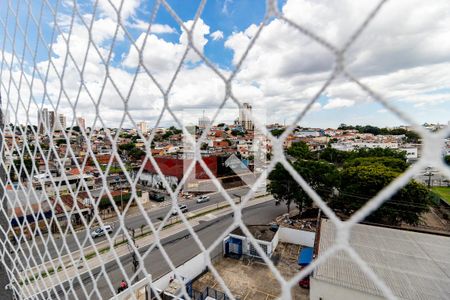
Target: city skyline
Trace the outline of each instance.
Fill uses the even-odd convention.
[[[449,32],[448,25],[449,17],[442,12],[450,10],[448,1],[436,1],[429,5],[419,1],[393,1],[382,8],[385,13],[377,16],[346,54],[347,69],[381,95],[390,104],[408,115],[419,124],[427,122],[446,123],[450,105],[449,45],[438,41]],[[110,79],[116,82],[114,86],[106,80],[107,87],[102,93],[99,85],[105,79],[104,58],[91,48],[88,56],[89,63],[100,67],[86,70],[83,79],[85,87],[79,88],[80,77],[76,65],[83,59],[87,44],[87,32],[80,17],[75,16],[72,34],[71,57],[63,64],[67,49],[62,46],[62,34],[70,31],[64,20],[70,19],[70,7],[62,7],[57,22],[58,28],[56,41],[47,40],[51,47],[50,58],[39,46],[36,54],[37,70],[51,62],[55,67],[49,69],[49,79],[44,84],[35,73],[32,99],[28,100],[29,93],[24,86],[19,90],[13,88],[9,93],[10,101],[27,101],[33,110],[23,111],[29,105],[12,105],[7,107],[12,123],[17,115],[20,119],[27,114],[32,121],[36,117],[29,113],[36,109],[55,107],[58,98],[58,112],[69,116],[74,113],[71,105],[77,103],[77,113],[85,117],[89,128],[96,116],[95,103],[99,101],[98,111],[106,126],[117,127],[123,117],[123,97],[129,93],[128,107],[130,115],[124,118],[124,125],[130,127],[130,116],[136,121],[147,121],[152,127],[163,109],[163,95],[142,68],[134,80],[133,75],[138,63],[136,52],[120,29],[117,35],[110,67]],[[250,51],[233,84],[233,95],[242,102],[272,112],[266,116],[269,123],[291,123],[323,85],[334,66],[333,53],[317,42],[300,34],[280,20],[271,20],[261,32],[259,40]],[[231,74],[244,50],[255,34],[265,12],[265,5],[252,5],[250,1],[212,1],[207,3],[194,31],[194,43],[198,49],[225,77]],[[379,126],[392,126],[405,123],[354,84],[339,75],[319,96],[299,125],[315,127],[335,127],[343,122],[354,125],[364,123]],[[340,4],[289,0],[279,2],[278,9],[291,19],[300,18],[311,31],[323,36],[332,46],[342,46],[357,26],[374,7],[374,1],[344,1]],[[171,108],[178,117],[184,109],[206,109],[218,107],[225,94],[225,83],[191,50],[179,73],[169,96]],[[147,42],[152,44],[143,52],[144,64],[163,88],[167,87],[187,46],[187,33],[162,7],[157,15]],[[133,0],[126,2],[122,11],[128,33],[135,39],[138,45],[142,44],[147,26],[149,3]],[[115,12],[107,1],[99,1],[99,8],[94,20],[93,27],[100,49],[107,52],[113,40]],[[32,53],[25,51],[23,58],[13,55],[7,44],[0,58],[4,64],[12,67],[24,64],[33,67]],[[174,8],[180,15],[186,27],[192,26],[192,18],[198,7],[173,4]],[[426,18],[413,18],[408,22],[395,22],[399,18],[408,19],[423,10],[425,5],[428,11]],[[54,26],[42,25],[43,39],[50,39]],[[57,76],[64,67],[67,71],[62,81],[66,92],[60,97],[61,83]],[[174,123],[172,117],[167,113],[162,116],[161,123],[166,127]],[[313,20],[325,17],[330,21],[323,27]],[[8,79],[19,81],[19,72],[10,72]],[[436,18],[442,21],[429,26]],[[231,99],[226,107],[233,108]],[[134,81],[134,91],[128,92]],[[394,45],[390,44],[391,39],[398,42]],[[344,28],[338,32],[332,28]],[[18,19],[20,24],[27,19]],[[427,38],[422,40],[423,32]],[[302,19],[303,14],[310,16]]]

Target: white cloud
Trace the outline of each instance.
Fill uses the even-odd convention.
[[[233,2],[233,0],[225,0],[223,1],[222,12],[223,14],[228,15],[230,14],[229,7]]]
[[[150,32],[156,34],[168,34],[177,33],[176,29],[166,24],[153,23],[150,28]],[[133,23],[129,24],[130,28],[135,28],[146,32],[149,26],[149,23],[146,22],[141,20],[137,20]]]
[[[121,19],[126,21],[129,17],[134,15],[137,8],[140,6],[141,0],[98,0],[98,6],[100,10],[103,15],[112,19],[115,20],[117,19],[117,13],[121,7],[120,13],[121,11]]]
[[[222,31],[218,30],[216,31],[215,31],[210,34],[211,38],[215,41],[223,39],[224,36]]]
[[[142,33],[137,40],[136,43],[140,49],[146,38],[146,44],[142,55],[145,66],[153,73],[157,75],[164,74],[159,77],[165,87],[170,82],[170,77],[163,75],[166,73],[173,75],[183,56],[188,43],[187,34],[183,29],[178,42],[178,43],[169,42],[153,33],[146,37],[146,33]],[[199,51],[203,52],[204,47],[208,41],[205,36],[209,34],[209,26],[205,24],[202,19],[198,19],[193,34],[193,42]],[[132,46],[123,61],[124,66],[131,68],[137,67],[139,60],[139,56],[137,50]],[[200,61],[199,56],[192,49],[188,54],[185,62],[192,63],[196,63]],[[185,28],[191,28],[193,24],[192,20],[184,22]]]
[[[450,14],[450,2],[436,0],[431,3],[415,0],[389,1],[346,55],[347,67],[359,78],[394,104],[415,105],[449,103],[448,93],[432,91],[449,88],[450,76],[450,39],[443,38],[449,34]],[[124,37],[124,32],[119,30],[117,39],[124,54],[120,59],[113,53],[114,63],[108,64],[109,78],[100,55],[106,60],[116,27],[116,14],[107,0],[100,2],[101,16],[94,21],[92,36],[99,52],[90,45],[82,78],[76,70],[83,67],[89,43],[89,33],[78,21],[74,23],[69,48],[61,35],[56,37],[52,47],[53,51],[48,77],[45,83],[35,80],[32,92],[36,99],[42,99],[43,91],[47,91],[49,97],[55,104],[60,97],[59,110],[70,116],[73,112],[69,104],[77,102],[77,114],[85,116],[90,122],[94,121],[96,109],[95,103],[100,101],[99,113],[108,126],[116,126],[123,116],[124,103],[119,94],[128,99],[128,110],[136,121],[147,119],[155,120],[162,108],[163,98],[157,87],[142,69],[134,83],[134,68],[139,64],[139,56],[135,48]],[[274,19],[269,22],[252,48],[233,83],[232,92],[239,100],[253,103],[255,107],[266,107],[270,114],[270,121],[291,120],[305,108],[307,103],[317,92],[332,70],[334,62],[334,55],[321,45],[280,20]],[[336,46],[342,46],[376,3],[372,1],[314,1],[299,1],[287,0],[283,8],[286,17],[304,26]],[[187,107],[215,107],[223,99],[225,88],[223,82],[204,64],[192,49],[186,58],[187,64],[182,67],[170,95],[170,105],[175,112]],[[163,87],[167,87],[185,52],[188,41],[186,31],[163,24],[154,24],[146,43],[142,57],[145,66]],[[325,105],[313,104],[312,111],[354,106],[369,101],[369,97],[354,84],[339,77],[323,94],[331,99]],[[225,40],[225,47],[233,51],[233,64],[237,64],[258,28],[255,23],[247,28],[234,33]],[[194,31],[193,42],[202,54],[209,37],[215,40],[224,38],[221,31],[210,33],[210,27],[199,18]],[[144,31],[148,28],[144,21],[131,18],[139,7],[140,0],[124,1],[123,15],[126,25]],[[19,93],[24,100],[30,97],[29,87],[27,91],[17,91],[9,97],[14,100]],[[46,59],[36,65],[39,71],[45,74],[49,65]],[[180,32],[178,41],[169,40],[161,34]],[[2,81],[7,83],[10,75],[18,80],[21,70],[3,76]],[[145,33],[141,33],[135,42],[139,48],[144,41]],[[194,21],[185,21],[185,27],[190,28]],[[166,112],[162,121],[172,121]],[[71,56],[64,64],[68,48]],[[81,79],[85,82],[88,90],[81,86]],[[220,69],[223,74],[230,74],[227,70]],[[128,127],[131,123],[129,119],[124,119]],[[228,0],[224,5],[228,11]],[[64,78],[58,78],[64,71]]]
[[[431,3],[419,1],[400,0],[388,2],[381,10],[364,32],[350,48],[345,57],[348,69],[362,81],[390,100],[432,104],[436,104],[450,101],[447,95],[430,95],[429,91],[450,87],[449,63],[450,59],[450,39],[444,37],[450,35],[450,1],[440,0]],[[335,55],[319,43],[282,21],[274,19],[264,29],[248,55],[236,79],[239,83],[257,86],[262,93],[261,101],[273,108],[274,113],[279,113],[284,105],[290,107],[296,103],[309,101],[324,83],[333,68]],[[307,0],[299,1],[287,0],[282,10],[287,18],[306,28],[338,48],[343,46],[364,20],[377,3],[373,1],[312,1]],[[370,101],[370,97],[353,84],[339,77],[327,90],[324,94],[331,95],[332,100],[322,109],[354,105]],[[257,30],[257,25],[253,24],[244,30],[232,34],[225,42],[225,46],[234,52],[233,64],[237,64]],[[291,110],[289,114],[297,114],[301,111]]]
[[[346,107],[350,107],[354,105],[355,103],[355,101],[353,100],[337,98],[332,98],[334,99],[330,99],[327,104],[322,107],[325,109],[333,109]]]

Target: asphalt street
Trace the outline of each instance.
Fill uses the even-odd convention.
[[[48,235],[36,238],[37,243],[21,243],[21,247],[16,247],[17,255],[25,268],[28,264],[25,262],[29,261],[31,266],[37,265],[54,258],[62,256],[74,251],[93,245],[89,237],[91,233],[95,228],[90,228],[78,232],[75,234],[67,234],[55,239]],[[190,212],[209,205],[219,203],[225,201],[224,197],[220,194],[211,194],[210,201],[202,203],[197,203],[195,198],[184,202],[187,206]],[[131,216],[125,216],[125,226],[128,228],[133,228],[139,231],[142,224],[148,224],[142,214],[138,214]],[[163,219],[172,210],[170,205],[163,208],[147,211],[147,215],[154,224]],[[121,228],[119,221],[115,220],[111,222],[105,221],[106,224],[114,224],[114,229],[111,237],[117,233],[116,237],[122,237],[122,232],[117,232]],[[248,188],[240,188],[228,191],[230,195],[244,195],[248,192]],[[93,240],[95,244],[107,239],[106,235]],[[31,249],[28,245],[32,245]]]
[[[71,299],[76,299],[74,292],[79,299],[105,299],[109,298],[115,294],[121,280],[126,278],[115,261],[105,264],[104,269],[99,267],[91,271],[96,280],[94,281],[89,274],[82,275],[81,284],[78,278],[69,283],[67,282],[61,286],[55,287],[59,292],[59,297]],[[175,266],[179,265],[200,253],[200,249],[187,230],[162,240],[162,244],[166,252]],[[276,217],[286,212],[285,206],[276,206],[273,200],[243,210],[243,219],[245,224],[267,224],[272,221]],[[203,223],[193,228],[206,248],[212,244],[219,235],[225,231],[230,230],[229,227],[232,223],[232,216],[229,214]],[[154,280],[168,273],[170,269],[159,249],[155,248],[144,258],[145,269],[152,274]],[[128,255],[121,258],[121,262],[129,279],[134,274],[131,256]],[[142,255],[149,247],[144,247],[139,250]],[[114,289],[112,290],[106,278],[110,280]],[[69,294],[67,291],[69,286],[73,287]],[[51,299],[55,296],[51,294]]]

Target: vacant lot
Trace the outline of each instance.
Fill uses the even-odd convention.
[[[438,195],[445,201],[450,204],[450,187],[433,187],[432,190],[434,192]]]

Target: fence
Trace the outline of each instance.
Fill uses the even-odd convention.
[[[171,217],[171,210],[164,215],[160,226],[156,226],[141,203],[136,203],[143,219],[155,237],[155,242],[143,250],[131,242],[127,253],[113,247],[114,239],[123,234],[127,240],[134,240],[126,227],[128,209],[133,201],[128,201],[123,210],[117,204],[108,186],[109,170],[121,168],[130,188],[131,199],[138,198],[136,186],[147,161],[153,165],[170,197],[173,208],[178,210],[182,222],[193,239],[191,246],[206,254],[203,263],[219,281],[225,299],[235,299],[215,268],[210,256],[231,229],[240,226],[281,285],[281,298],[290,300],[292,288],[315,267],[340,250],[346,251],[388,299],[396,298],[386,283],[381,280],[348,244],[350,228],[371,213],[425,167],[433,166],[450,179],[450,170],[443,164],[439,146],[450,132],[449,128],[433,133],[427,131],[405,113],[394,106],[369,86],[359,80],[346,67],[345,54],[388,1],[380,1],[340,48],[334,46],[278,9],[277,0],[267,0],[263,18],[238,58],[234,70],[223,72],[207,58],[200,48],[195,31],[206,4],[202,0],[192,21],[184,22],[166,0],[154,1],[154,5],[145,7],[150,16],[147,23],[133,25],[146,27],[144,33],[138,39],[130,33],[128,20],[137,1],[114,0],[90,1],[81,5],[76,1],[56,1],[6,0],[2,2],[0,24],[2,49],[0,59],[0,86],[2,117],[0,146],[1,150],[1,260],[12,294],[21,299],[73,298],[78,299],[99,299],[115,296],[119,281],[123,278],[130,284],[129,292],[137,288],[133,284],[140,278],[150,278],[162,265],[147,265],[148,259],[157,254],[159,261],[178,278],[173,251],[183,252],[185,248],[174,249],[165,244],[161,237],[164,227]],[[413,127],[423,140],[423,153],[419,161],[370,200],[348,220],[342,222],[320,197],[292,167],[282,150],[286,139],[337,76],[342,76],[401,120]],[[277,138],[247,110],[243,111],[266,136],[272,145],[273,153],[268,164],[249,191],[237,204],[210,171],[202,158],[200,148],[223,107],[229,102],[243,108],[243,99],[238,99],[233,92],[234,80],[267,24],[275,19],[324,47],[333,55],[335,66],[329,77],[284,132]],[[242,218],[242,210],[277,163],[281,164],[335,225],[338,232],[337,242],[328,252],[291,278],[283,278],[246,227]],[[162,115],[168,115],[190,140],[194,138],[176,113],[171,94],[183,65],[199,63],[214,74],[223,88],[224,96],[196,145],[194,159],[175,189],[165,178],[155,163],[152,144],[157,130],[146,136],[129,106],[137,82],[154,86],[160,98],[159,105],[149,103],[158,113],[154,128],[159,128]],[[40,233],[18,244],[12,242],[31,230],[32,225],[27,220],[15,231],[10,222],[12,218],[18,219],[30,211],[42,211],[44,202],[66,220],[81,214],[81,204],[65,202],[54,179],[59,175],[67,182],[66,160],[72,161],[78,173],[82,173],[89,162],[101,174],[98,189],[111,200],[111,204],[118,217],[118,230],[105,238],[111,248],[101,250],[90,234],[83,235],[69,223],[65,231],[53,217],[41,219],[44,227],[56,226],[62,234],[58,237],[43,232],[39,226],[34,228]],[[213,243],[206,247],[178,207],[177,200],[186,179],[197,161],[234,211],[233,223],[223,231],[217,231]],[[152,42],[151,30],[162,30],[160,24],[153,24],[157,14],[162,9],[182,31],[180,49],[169,60],[155,63],[175,65],[174,73],[162,84],[146,63],[146,44]],[[127,122],[135,129],[145,148],[145,155],[137,172],[130,175],[130,165],[119,146],[121,131],[108,128],[108,117],[116,120],[119,129]],[[98,215],[98,208],[85,180],[81,178],[78,187],[67,186],[67,193],[75,200],[82,189],[93,204],[93,220],[80,219],[86,233],[95,222],[104,227],[105,223]],[[125,69],[118,69],[120,54],[113,53],[120,41],[127,41],[137,63]],[[42,170],[48,174],[55,196],[34,189],[29,185]],[[57,113],[63,107],[72,119],[71,130],[57,130],[66,120]],[[92,138],[94,126],[103,128],[101,139],[107,141],[101,150]],[[120,114],[104,115],[102,109],[105,101],[113,102]],[[92,129],[88,129],[80,113],[84,109],[93,115]],[[106,153],[107,168],[96,159],[96,153]],[[20,199],[19,191],[46,201],[30,202],[31,197]],[[132,253],[137,258],[137,266],[130,266]],[[29,273],[47,263],[45,271]],[[182,296],[189,298],[184,285],[181,289]],[[94,72],[99,72],[99,80],[91,80]],[[4,125],[7,116],[11,121]],[[138,99],[145,103],[145,96]]]

